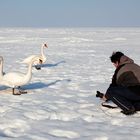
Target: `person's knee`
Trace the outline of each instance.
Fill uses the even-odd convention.
[[[113,98],[114,93],[112,92],[106,92],[105,97],[107,99],[111,100],[112,96]]]

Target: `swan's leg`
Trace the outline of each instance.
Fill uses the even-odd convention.
[[[21,93],[20,92],[16,93],[15,92],[15,88],[12,88],[12,91],[13,95],[21,95]]]

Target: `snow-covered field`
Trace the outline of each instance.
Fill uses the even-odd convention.
[[[46,29],[22,28],[0,28],[0,54],[4,59],[4,72],[7,73],[11,71],[18,71],[26,73],[27,67],[25,64],[19,63],[25,58],[33,54],[40,54],[40,47],[42,44],[47,42],[48,46],[45,50],[47,60],[40,71],[37,71],[33,66],[31,82],[23,87],[28,91],[28,94],[24,94],[19,96],[15,96],[11,94],[11,89],[0,84],[0,140],[113,140],[138,140],[140,136],[140,112],[132,116],[126,116],[120,113],[120,109],[105,109],[100,105],[102,101],[95,97],[97,89],[98,90],[105,92],[111,80],[111,77],[114,71],[114,67],[110,62],[109,57],[113,51],[121,51],[135,60],[136,63],[140,64],[140,28],[50,28]]]

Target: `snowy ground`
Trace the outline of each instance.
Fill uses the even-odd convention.
[[[140,64],[140,28],[68,28],[55,28],[43,29],[21,28],[0,28],[0,55],[4,57],[4,70],[6,73],[10,71],[19,71],[25,73],[27,69],[25,64],[20,63],[24,58],[30,55],[40,53],[40,47],[43,43],[47,42],[49,48],[44,50],[47,57],[47,62],[43,66],[42,70],[38,71],[33,68],[33,74],[30,83],[24,86],[28,93],[20,96],[15,96],[11,94],[11,89],[0,85],[0,140],[73,140],[124,140],[128,139],[133,140],[138,140],[140,136],[140,112],[132,116],[126,116],[120,113],[120,109],[110,110],[112,109],[107,110],[101,107],[101,101],[95,97],[97,89],[98,90],[105,92],[111,80],[114,68],[110,62],[109,57],[113,51],[119,50],[123,52],[134,59],[136,63]]]

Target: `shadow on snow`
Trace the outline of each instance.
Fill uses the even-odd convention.
[[[42,64],[41,67],[53,67],[57,66],[62,63],[67,63],[65,61],[61,61],[53,64]]]
[[[33,83],[23,86],[21,87],[26,90],[37,89],[46,88],[54,85],[60,82],[71,82],[71,80],[69,79],[65,79],[61,80],[57,80],[53,82],[51,82],[47,84],[40,82]]]

